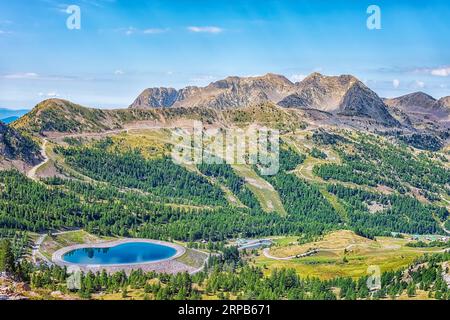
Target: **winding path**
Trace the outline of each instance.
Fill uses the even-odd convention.
[[[445,233],[446,232],[448,234],[450,234],[450,230],[446,229],[445,224],[445,223],[444,221],[441,225],[441,226]]]
[[[263,253],[265,257],[271,259],[281,261],[286,261],[301,258],[307,257],[320,252],[332,252],[348,250],[352,249],[354,247],[362,245],[360,244],[350,244],[349,246],[341,248],[328,249],[326,248],[319,248],[312,250],[305,252],[307,253],[299,254],[294,256],[279,258],[281,257],[276,257],[270,254],[270,248],[263,249]],[[395,245],[388,248],[389,249],[395,250],[400,249],[400,246]]]
[[[305,253],[293,256],[280,258],[281,257],[276,257],[270,254],[270,248],[265,248],[263,251],[263,253],[265,257],[273,260],[282,261],[287,261],[300,258],[307,257],[319,252],[320,251],[319,249],[315,250],[309,251]]]
[[[40,248],[45,239],[47,235],[48,234],[40,234],[38,239],[36,241],[32,249],[32,260],[34,264],[38,264],[37,263],[38,258],[46,263],[46,264],[51,265],[53,264],[50,260],[45,257],[40,251]]]
[[[286,261],[307,257],[320,252],[341,251],[348,250],[359,245],[360,244],[352,244],[344,248],[329,249],[323,248],[319,248],[312,250],[309,251],[305,253],[293,256],[280,258],[281,257],[276,257],[270,254],[270,248],[267,248],[263,250],[263,255],[267,258],[274,260],[281,261]],[[398,245],[394,245],[392,246],[387,246],[382,248],[392,250],[397,250],[401,248],[402,247]],[[446,248],[438,251],[434,251],[433,253],[441,253],[450,252],[450,248]],[[429,251],[421,251],[424,253],[429,253]]]
[[[37,170],[42,166],[46,164],[50,160],[46,153],[46,147],[48,142],[45,138],[42,146],[41,147],[41,151],[40,149],[41,154],[44,159],[44,161],[35,166],[28,171],[27,176],[29,178],[35,181],[38,181],[37,174]]]
[[[32,262],[36,264],[38,259],[42,260],[43,261],[48,265],[53,265],[53,262],[51,261],[43,255],[40,251],[41,246],[48,234],[46,233],[44,234],[40,234],[38,238],[35,242],[32,248]],[[73,232],[80,231],[80,229],[76,229],[74,230],[64,231],[60,232],[52,233],[53,236],[61,235]]]
[[[446,229],[445,225],[445,221],[443,222],[441,222],[441,226],[445,233],[446,232],[448,234],[450,234],[450,230]],[[450,201],[443,197],[442,196],[442,200],[445,202],[449,204],[447,207],[447,209],[449,209],[450,211]]]

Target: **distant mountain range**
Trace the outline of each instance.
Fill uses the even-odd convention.
[[[440,150],[450,137],[450,96],[438,100],[424,93],[419,92],[392,99],[382,99],[359,80],[351,75],[327,76],[315,72],[299,83],[293,83],[283,76],[272,74],[250,78],[231,77],[212,83],[205,87],[189,87],[179,90],[171,88],[153,88],[145,90],[128,109],[103,110],[84,107],[65,100],[51,99],[40,102],[32,111],[0,109],[0,118],[9,123],[9,126],[0,121],[0,167],[28,167],[39,161],[41,156],[38,148],[28,136],[38,135],[44,136],[50,133],[58,134],[100,132],[150,126],[169,127],[186,124],[186,120],[199,120],[207,125],[220,126],[245,125],[251,123],[257,123],[289,131],[310,126],[325,128],[329,126],[343,128],[348,127],[390,135],[401,141],[421,149],[430,150]]]
[[[408,126],[412,126],[416,128],[431,127],[440,128],[438,127],[450,128],[450,97],[445,97],[438,100],[422,92],[418,92],[392,99],[385,99],[384,101],[396,118],[403,124]]]
[[[19,118],[28,112],[30,111],[28,110],[14,110],[12,109],[0,108],[0,121],[4,122],[5,123],[8,121],[12,122]]]
[[[19,119],[21,117],[17,116],[11,116],[13,117],[9,117],[2,119],[0,119],[0,121],[6,124],[9,124]]]
[[[439,146],[450,137],[450,96],[439,100],[420,92],[393,99],[383,99],[352,75],[328,76],[317,73],[313,73],[300,82],[293,83],[284,76],[273,74],[257,77],[231,77],[212,83],[205,87],[188,87],[178,90],[171,88],[152,88],[144,90],[128,109],[106,110],[88,108],[60,99],[51,99],[41,102],[31,111],[11,125],[16,129],[30,133],[44,134],[48,132],[72,133],[93,132],[122,129],[132,123],[149,122],[166,126],[180,121],[196,119],[217,126],[257,122],[272,125],[278,128],[294,128],[307,123],[317,126],[353,127],[362,130],[385,132],[389,134],[414,135],[414,140],[423,135],[432,135]]]
[[[277,102],[295,91],[295,85],[283,76],[272,74],[268,74],[260,77],[249,77],[245,78],[235,77],[231,77],[212,83],[205,87],[189,87],[179,90],[171,88],[154,88],[146,89],[136,100],[130,107],[139,109],[165,107],[203,107],[219,109],[223,109],[248,106],[268,102]]]
[[[136,109],[167,108],[186,108],[197,107],[219,109],[219,110],[242,107],[269,102],[285,108],[307,109],[321,111],[340,118],[356,118],[370,120],[382,125],[390,127],[395,127],[400,125],[402,118],[396,113],[407,112],[401,108],[399,109],[395,100],[383,100],[363,83],[351,75],[333,76],[325,76],[318,73],[314,73],[295,84],[282,75],[269,74],[259,77],[231,77],[212,83],[205,87],[189,87],[179,90],[172,88],[150,88],[145,90],[133,103],[129,108]],[[401,102],[402,106],[427,103],[419,94],[413,94],[411,98]],[[449,97],[432,103],[444,105],[448,104]],[[389,106],[395,109],[390,111]]]

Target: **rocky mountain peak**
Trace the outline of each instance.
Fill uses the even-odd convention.
[[[311,109],[315,109],[338,115],[349,115],[372,118],[379,123],[391,125],[397,122],[390,115],[381,99],[354,76],[349,75],[333,76],[326,76],[316,72],[311,74],[299,83],[294,84],[284,76],[271,73],[262,76],[250,77],[229,77],[212,83],[205,87],[191,87],[178,90],[171,88],[151,88],[144,91],[130,107],[136,109],[179,107],[183,108],[202,107],[217,109],[224,109],[244,107],[268,102],[277,104],[282,107]]]
[[[276,103],[287,95],[295,91],[295,85],[284,76],[269,73],[263,76],[251,77],[228,77],[222,80],[216,81],[205,87],[188,87],[180,90],[176,90],[171,88],[154,88],[146,89],[133,103],[130,107],[135,109],[139,109],[169,107],[207,107],[219,109],[243,107],[259,103],[272,102]]]
[[[439,107],[440,108],[447,110],[450,112],[450,96],[446,96],[448,97],[444,97],[437,101],[437,104]]]
[[[388,106],[403,109],[419,108],[430,109],[434,108],[436,105],[436,99],[427,94],[423,92],[417,92],[409,94],[397,98],[389,99],[385,101]]]
[[[318,72],[314,72],[307,76],[302,82],[308,82],[319,81],[324,78],[324,77],[325,76]]]
[[[143,91],[139,96],[133,103],[131,107],[137,109],[146,108],[150,107],[151,108],[160,108],[169,107],[173,105],[176,101],[178,97],[178,91],[173,88],[150,88]]]
[[[387,99],[385,101],[392,113],[401,117],[402,118],[396,117],[404,124],[410,123],[415,128],[429,129],[436,130],[436,128],[445,127],[450,127],[449,119],[450,113],[450,97],[445,97],[439,100],[439,101],[424,92],[416,92],[409,94],[397,98]]]
[[[376,93],[371,90],[355,77],[350,75],[332,76],[325,76],[319,73],[313,73],[298,84],[296,92],[288,96],[279,102],[280,106],[291,108],[311,109],[315,109],[338,115],[368,118],[386,125],[395,125],[397,122],[388,112],[383,102]]]
[[[340,115],[369,118],[388,126],[395,126],[399,124],[388,111],[385,104],[377,94],[371,90],[361,82],[359,81],[353,83],[342,99],[339,110]]]

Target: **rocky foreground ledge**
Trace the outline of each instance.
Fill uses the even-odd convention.
[[[28,298],[22,294],[31,291],[31,288],[27,284],[15,281],[9,277],[5,275],[0,275],[0,301],[11,300],[27,300]]]

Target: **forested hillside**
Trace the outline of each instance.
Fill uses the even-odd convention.
[[[64,167],[68,166],[90,180],[84,181],[50,178],[39,183],[30,180],[18,172],[8,171],[0,173],[1,192],[0,197],[0,225],[3,230],[24,230],[40,232],[71,227],[79,227],[101,235],[137,236],[159,239],[198,240],[223,240],[228,238],[285,235],[317,236],[333,230],[350,228],[360,234],[371,238],[396,232],[415,234],[433,234],[442,232],[441,224],[448,219],[448,210],[438,201],[421,202],[413,191],[418,190],[429,199],[438,198],[448,191],[448,170],[437,160],[424,153],[415,155],[405,147],[388,143],[380,146],[371,136],[359,135],[355,137],[335,134],[334,139],[320,139],[315,133],[314,148],[303,153],[283,141],[280,150],[280,171],[275,176],[260,176],[279,196],[286,211],[285,215],[278,212],[269,213],[263,210],[261,201],[250,187],[253,179],[243,178],[229,165],[198,165],[198,171],[177,165],[164,154],[147,159],[139,149],[119,148],[118,140],[109,138],[86,144],[79,141],[74,145],[54,147],[55,154],[65,161],[63,166],[57,166],[64,174]],[[327,163],[315,166],[313,171],[324,181],[306,180],[296,173],[299,167],[303,171],[306,158]],[[343,162],[335,163],[326,159],[328,147],[337,153]],[[226,187],[243,206],[231,203],[220,186]],[[378,191],[379,185],[392,188],[389,193]],[[255,172],[259,172],[258,166],[254,166]]]

